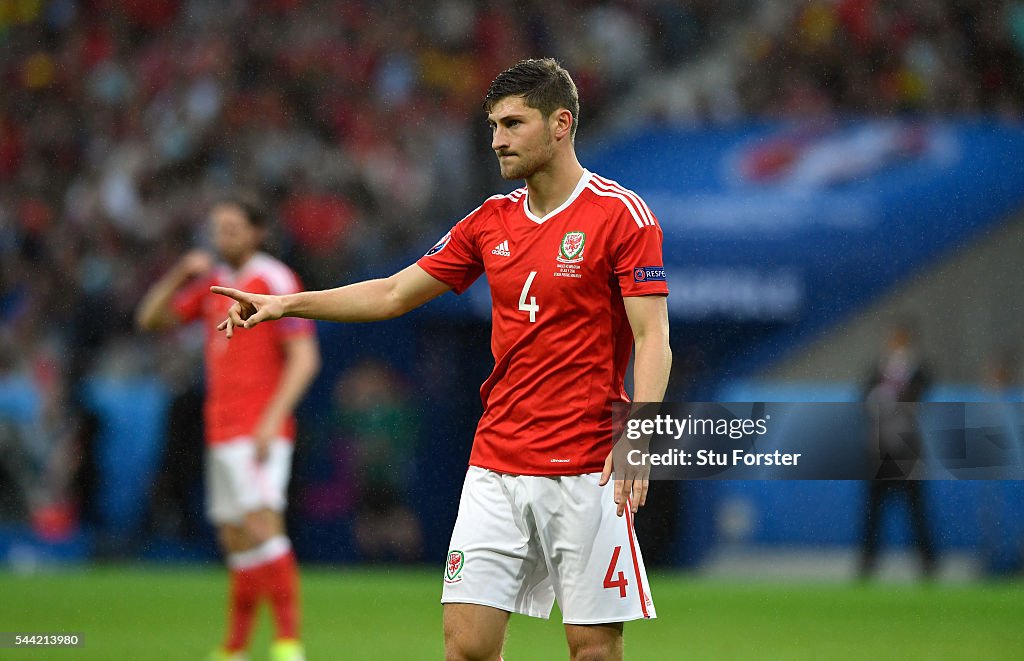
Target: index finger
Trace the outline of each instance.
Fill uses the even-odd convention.
[[[213,293],[223,295],[231,298],[237,301],[243,301],[245,298],[245,292],[232,288],[220,286],[211,286],[209,290]]]

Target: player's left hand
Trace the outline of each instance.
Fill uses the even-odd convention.
[[[278,425],[265,422],[261,422],[252,433],[252,437],[254,445],[255,458],[258,463],[264,463],[269,456],[270,446],[276,435]]]
[[[633,515],[645,504],[649,486],[649,481],[646,474],[641,474],[627,476],[627,479],[614,479],[614,500],[617,506],[616,511],[617,516],[622,517],[628,504]],[[605,486],[609,481],[613,472],[613,452],[610,452],[606,459],[598,486]]]

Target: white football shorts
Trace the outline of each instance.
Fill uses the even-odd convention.
[[[206,470],[207,515],[214,524],[240,524],[247,513],[266,508],[281,512],[285,509],[287,488],[290,474],[293,447],[293,443],[284,438],[277,438],[270,442],[268,458],[262,463],[256,461],[254,443],[250,437],[238,437],[226,442],[214,444],[207,449]]]
[[[445,567],[441,603],[471,603],[547,619],[557,598],[565,624],[596,624],[655,618],[656,614],[640,549],[633,529],[631,512],[617,517],[612,483],[600,488],[598,473],[569,476],[515,476],[470,466],[467,473]]]

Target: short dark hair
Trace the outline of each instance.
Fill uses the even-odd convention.
[[[491,84],[484,99],[483,110],[488,113],[498,101],[509,96],[522,96],[529,107],[538,109],[545,118],[560,108],[568,109],[573,118],[570,135],[574,140],[579,120],[579,99],[577,89],[568,71],[552,58],[523,60],[498,75]]]
[[[256,228],[266,229],[269,223],[268,214],[258,195],[251,191],[240,189],[223,194],[215,200],[214,206],[225,205],[233,206],[242,211],[250,225]]]

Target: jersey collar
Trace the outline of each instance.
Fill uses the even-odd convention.
[[[586,186],[590,180],[592,173],[584,168],[583,173],[578,183],[570,196],[558,207],[541,218],[531,212],[529,206],[529,188],[523,197],[523,206],[524,212],[528,219],[539,225],[563,211],[572,204]]]

